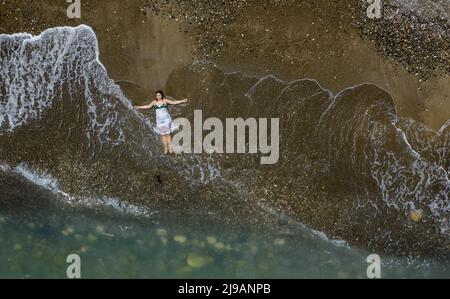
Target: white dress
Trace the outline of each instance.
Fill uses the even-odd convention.
[[[168,135],[178,129],[178,126],[173,122],[168,110],[168,106],[165,100],[163,105],[159,106],[155,104],[156,118],[156,127],[154,128],[155,132],[159,134],[160,135]]]

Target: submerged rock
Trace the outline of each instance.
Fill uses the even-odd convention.
[[[181,244],[184,244],[187,240],[187,238],[185,236],[181,235],[176,235],[174,238],[175,241]]]
[[[187,259],[187,263],[190,267],[197,268],[202,268],[214,262],[214,260],[212,257],[208,256],[204,256],[192,253],[188,255]]]

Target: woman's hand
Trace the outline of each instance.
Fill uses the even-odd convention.
[[[186,97],[183,101],[183,103],[187,103],[189,101]]]

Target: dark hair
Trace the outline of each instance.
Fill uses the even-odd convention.
[[[163,92],[163,91],[158,90],[157,92],[156,90],[156,94],[159,94],[157,93],[161,94],[163,99],[165,98],[165,96]]]

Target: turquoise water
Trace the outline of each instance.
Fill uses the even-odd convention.
[[[81,278],[366,278],[367,263],[366,258],[370,253],[363,250],[351,249],[341,243],[334,243],[305,228],[299,228],[293,233],[270,233],[250,231],[244,227],[236,228],[227,227],[217,218],[206,218],[203,213],[201,219],[183,218],[183,211],[167,213],[159,211],[155,217],[141,218],[113,212],[95,212],[87,210],[60,210],[34,217],[0,213],[0,278],[66,278],[67,255],[78,254],[81,259]],[[381,256],[381,278],[450,278],[450,269],[447,262],[428,261]]]

